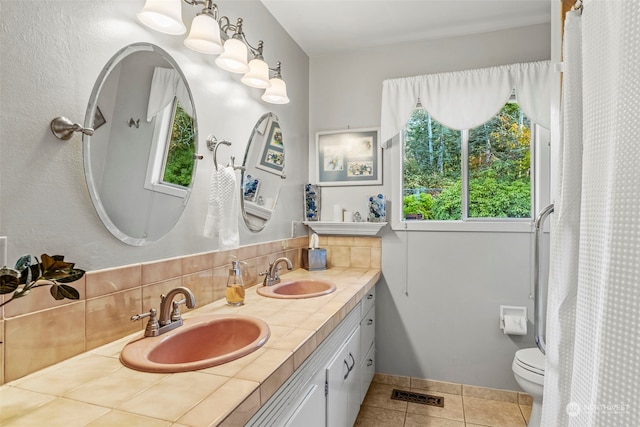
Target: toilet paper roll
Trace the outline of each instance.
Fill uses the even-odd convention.
[[[527,331],[527,325],[525,316],[509,315],[503,315],[504,323],[504,334],[517,335],[526,335]]]
[[[333,208],[333,221],[336,222],[343,222],[343,215],[344,209],[339,205],[334,205]]]

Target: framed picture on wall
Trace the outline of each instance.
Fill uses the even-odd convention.
[[[279,122],[273,121],[268,132],[266,134],[263,144],[262,154],[258,160],[256,167],[260,169],[277,175],[281,175],[284,167],[284,150],[282,133],[278,123]]]
[[[379,140],[379,128],[364,128],[335,131],[322,131],[316,133],[316,154],[317,164],[316,182],[322,186],[343,186],[366,185],[377,185],[382,184],[382,150]]]

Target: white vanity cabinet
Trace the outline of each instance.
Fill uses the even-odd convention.
[[[373,288],[302,364],[249,421],[246,425],[260,427],[270,426],[305,427],[349,427],[354,425],[361,403],[375,372],[374,356],[375,352],[375,293]]]

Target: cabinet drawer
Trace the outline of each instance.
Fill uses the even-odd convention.
[[[375,287],[374,287],[368,292],[367,292],[361,301],[361,311],[363,318],[366,313],[368,313],[371,308],[375,305]]]
[[[375,339],[375,307],[371,307],[371,308],[363,317],[360,323],[360,345],[361,355],[364,356],[372,345]]]
[[[375,346],[372,346],[369,351],[365,356],[362,361],[360,368],[360,404],[363,401],[374,376],[375,372]]]

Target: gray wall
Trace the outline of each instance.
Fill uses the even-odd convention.
[[[279,115],[287,151],[286,182],[273,221],[263,233],[255,234],[240,226],[241,245],[291,237],[291,221],[302,218],[302,184],[308,175],[308,58],[258,0],[217,2],[223,15],[244,18],[244,30],[253,45],[261,38],[265,44],[264,57],[272,66],[281,61],[291,103],[287,105],[270,105],[260,100],[262,91],[244,86],[238,76],[221,70],[214,63],[214,59],[189,50],[183,44],[184,37],[164,35],[148,29],[137,22],[136,14],[144,4],[144,0],[70,0],[48,1],[1,1],[0,30],[1,57],[0,70],[0,137],[1,141],[0,178],[0,235],[8,236],[8,259],[11,264],[22,254],[64,254],[80,268],[91,270],[218,249],[217,241],[203,237],[212,158],[204,143],[209,134],[232,141],[234,146],[219,149],[219,162],[226,163],[231,155],[241,160],[255,122],[268,110]],[[119,49],[132,42],[152,42],[170,53],[184,72],[194,97],[199,128],[198,151],[205,156],[198,164],[193,191],[186,209],[176,227],[157,243],[143,248],[129,246],[114,238],[102,224],[92,205],[84,179],[81,138],[77,135],[67,142],[58,141],[49,131],[49,123],[55,116],[64,115],[82,124],[93,85],[102,68]],[[187,28],[199,9],[183,4],[183,15]]]
[[[498,326],[500,304],[533,306],[529,299],[530,255],[530,233],[472,232],[419,232],[391,231],[388,226],[383,233],[382,281],[378,288],[377,371],[489,387],[518,390],[510,367],[516,349],[534,345],[532,334],[521,337],[504,336]],[[316,131],[379,126],[382,83],[383,79],[485,67],[521,62],[550,59],[550,25],[536,25],[522,28],[330,56],[312,57],[310,63],[310,143],[313,148]],[[332,206],[338,204],[351,211],[365,211],[367,195],[381,193],[391,196],[392,181],[389,152],[384,152],[384,185],[367,187],[326,187],[322,189],[323,216],[330,218]],[[315,175],[315,152],[310,150],[310,181]]]

